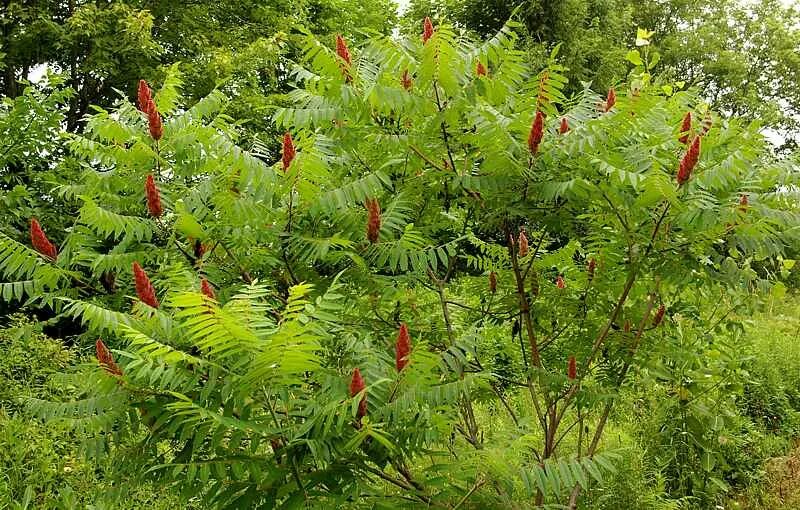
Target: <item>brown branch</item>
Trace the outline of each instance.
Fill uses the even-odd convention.
[[[570,390],[565,396],[565,408],[577,392],[581,382],[588,373],[589,369],[618,316],[625,303],[638,274],[641,262],[635,264],[631,259],[632,266],[619,298],[615,307],[605,326],[598,335],[593,344],[592,350],[584,364],[582,372]],[[661,214],[655,223],[648,245],[642,258],[646,258],[651,253],[657,235],[661,225],[669,210],[671,204],[667,203],[664,208]]]
[[[414,144],[409,144],[408,147],[422,159],[431,166],[439,170],[447,172],[447,169],[439,165],[433,161],[430,157],[425,154],[418,148]]]
[[[514,422],[515,426],[519,427],[519,422],[517,417],[505,398],[497,387],[494,383],[489,383],[492,389],[498,397]]]
[[[507,231],[508,237],[508,249],[515,278],[520,305],[520,309],[531,349],[532,364],[539,369],[541,366],[541,361],[536,337],[530,313],[530,307],[525,289],[523,276],[520,270],[519,262],[517,258],[517,254],[512,241],[511,233]]]
[[[454,506],[452,510],[456,510],[464,504],[469,498],[475,492],[487,482],[482,478],[475,482],[473,486],[458,503]]]
[[[407,482],[395,478],[381,470],[374,468],[365,464],[361,464],[363,469],[394,485],[414,494],[417,499],[429,505],[433,504],[432,499],[428,496],[424,494],[420,494],[416,489],[416,488]]]
[[[616,385],[618,391],[626,377],[631,365],[640,345],[642,336],[651,313],[655,302],[655,294],[651,293],[649,297],[646,310],[642,317],[633,343],[630,348],[629,358],[626,360]],[[601,438],[615,400],[612,397],[607,403],[604,409],[594,435],[586,453],[587,457],[592,458],[595,452]],[[570,510],[574,510],[577,506],[577,498],[580,492],[580,485],[576,484],[570,496],[568,507]]]
[[[244,267],[239,260],[231,251],[225,244],[221,244],[224,250],[228,255],[233,260],[240,270],[240,274],[246,283],[251,284],[252,282],[252,278],[249,273]]]

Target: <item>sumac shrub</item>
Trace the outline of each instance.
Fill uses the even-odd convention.
[[[179,107],[174,79],[155,90],[146,114],[130,103],[89,117],[84,134],[72,137],[71,150],[86,165],[79,181],[59,188],[59,196],[81,207],[55,261],[6,236],[0,236],[0,269],[11,282],[3,287],[4,299],[31,298],[85,324],[87,344],[102,336],[122,376],[94,364],[76,367],[76,400],[61,403],[31,402],[29,411],[46,419],[63,420],[92,439],[91,455],[112,455],[119,436],[138,439],[137,473],[179,488],[213,508],[368,506],[379,500],[386,507],[532,508],[555,502],[575,509],[582,490],[601,480],[620,458],[602,441],[619,389],[654,356],[670,358],[657,347],[686,334],[699,339],[707,322],[688,297],[694,292],[734,294],[770,286],[750,269],[751,260],[779,257],[797,238],[795,201],[796,168],[770,159],[756,128],[736,119],[717,119],[696,145],[680,143],[681,122],[687,110],[703,110],[694,93],[649,84],[649,73],[638,73],[601,95],[589,88],[568,98],[556,53],[543,70],[528,67],[511,22],[487,42],[473,42],[427,19],[423,34],[402,41],[378,36],[358,45],[304,36],[294,75],[298,84],[271,118],[284,139],[242,150],[224,112],[226,100],[218,91],[188,108]],[[397,358],[397,334],[404,323],[411,341]],[[158,210],[151,187],[143,188],[149,174],[158,187]],[[750,197],[746,215],[738,205],[744,192]],[[476,78],[475,61],[492,71]],[[100,285],[109,273],[116,274],[114,287]],[[202,281],[214,288],[214,298],[201,291]],[[196,242],[207,248],[195,257]],[[413,87],[399,78],[413,75]]]

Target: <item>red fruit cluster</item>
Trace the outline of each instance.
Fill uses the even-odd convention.
[[[413,81],[408,71],[408,69],[405,69],[401,77],[401,83],[403,87],[406,91],[411,89],[413,85]]]
[[[478,61],[476,65],[476,75],[479,76],[487,76],[487,70],[485,66],[484,66],[482,62]]]
[[[566,288],[566,284],[564,279],[562,275],[558,275],[557,279],[556,280],[556,285],[558,289],[562,290]]]
[[[432,22],[429,17],[425,17],[423,24],[423,34],[422,36],[423,44],[426,44],[431,37],[433,36],[434,32],[434,27]]]
[[[216,299],[215,293],[213,288],[206,278],[201,279],[201,290],[202,294],[203,294],[211,299]]]
[[[151,95],[151,91],[145,80],[140,80],[139,83],[137,96],[139,109],[148,116],[148,126],[151,137],[156,141],[160,140],[163,135],[163,128],[161,119]]]
[[[136,293],[140,301],[154,308],[159,308],[159,303],[154,289],[147,275],[141,267],[138,262],[133,262],[133,270]]]
[[[366,199],[365,206],[368,212],[367,225],[367,239],[374,244],[378,242],[381,223],[381,209],[378,200],[374,198]]]
[[[145,192],[149,214],[153,217],[158,218],[163,214],[163,210],[160,199],[160,194],[155,182],[152,174],[148,174],[145,183]]]
[[[691,112],[686,112],[681,125],[680,131],[682,134],[679,139],[680,142],[684,144],[688,143],[690,135],[692,123],[692,116]]]
[[[535,118],[532,124],[528,139],[528,146],[531,153],[535,155],[538,151],[543,137],[543,131],[544,115],[541,111],[537,111]]]
[[[608,90],[607,98],[605,102],[605,112],[609,112],[613,107],[616,103],[616,92],[613,87]]]
[[[350,396],[354,397],[365,389],[365,382],[361,375],[359,368],[355,368],[352,374],[351,381],[349,386]],[[367,414],[367,394],[365,392],[358,405],[357,418],[359,419]]]
[[[570,380],[576,379],[577,375],[577,367],[576,360],[574,356],[570,356],[568,360],[568,368],[567,375]]]
[[[525,257],[529,250],[529,243],[526,235],[524,230],[520,230],[518,241],[519,245],[519,252],[518,250],[519,257]]]
[[[109,374],[116,376],[122,376],[122,370],[115,362],[112,354],[101,339],[96,340],[96,356],[99,363]]]
[[[666,309],[664,304],[661,304],[658,309],[654,317],[653,321],[653,325],[657,327],[661,324],[663,320],[665,315]]]
[[[596,266],[596,260],[593,256],[589,261],[587,265],[588,280],[591,282],[593,279],[595,274]]]
[[[489,274],[489,288],[490,292],[494,294],[496,292],[497,288],[497,276],[496,272],[492,271]]]
[[[344,64],[342,67],[342,72],[345,77],[345,81],[349,84],[352,80],[352,76],[350,72],[350,68],[352,61],[351,56],[346,41],[342,36],[337,34],[336,39],[336,53],[342,60]]]
[[[291,134],[288,132],[286,132],[283,137],[282,152],[282,163],[284,172],[289,168],[292,162],[296,155],[296,150]]]
[[[38,221],[33,217],[30,222],[30,230],[31,244],[36,251],[48,258],[54,261],[57,259],[57,249],[49,240],[42,229]]]
[[[341,35],[337,34],[336,37],[336,53],[348,66],[351,65],[351,56],[347,44],[345,40]]]
[[[677,181],[679,185],[682,185],[689,180],[691,173],[698,161],[700,153],[700,143],[701,137],[697,135],[692,142],[688,150],[680,162],[679,170],[677,176]]]
[[[400,327],[396,341],[395,349],[396,351],[396,368],[399,373],[405,368],[408,363],[408,357],[411,351],[411,341],[406,323],[402,323]]]
[[[560,123],[559,132],[560,134],[564,134],[568,132],[570,128],[569,127],[568,121],[566,117],[562,117]]]
[[[149,131],[152,138],[157,141],[160,140],[163,135],[163,128],[161,118],[158,112],[153,104],[153,109],[148,113],[148,117]]]
[[[749,200],[748,195],[744,194],[740,195],[739,206],[740,211],[745,212],[747,211],[749,204]]]
[[[139,80],[137,93],[138,105],[139,110],[147,114],[152,103],[151,90],[144,79]]]

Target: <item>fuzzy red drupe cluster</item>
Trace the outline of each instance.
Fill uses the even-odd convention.
[[[133,270],[136,293],[140,301],[154,308],[159,308],[160,305],[153,287],[147,275],[138,262],[133,262]]]
[[[30,230],[31,244],[36,251],[48,258],[54,261],[57,259],[57,249],[49,240],[40,225],[36,218],[30,220]]]

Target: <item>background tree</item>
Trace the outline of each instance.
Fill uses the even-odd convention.
[[[57,197],[52,194],[54,186],[68,181],[78,174],[77,166],[69,156],[63,127],[73,91],[63,86],[63,80],[57,77],[38,87],[26,86],[16,98],[4,97],[0,103],[0,215],[3,219],[3,230],[16,238],[23,239],[27,237],[29,218],[36,217],[52,225],[54,230],[62,230],[69,226],[70,209]]]
[[[534,0],[525,2],[453,0],[438,2],[423,0],[413,0],[403,17],[403,26],[408,30],[415,31],[423,17],[429,15],[438,15],[453,22],[456,27],[465,29],[483,38],[495,34],[511,17],[523,24],[521,44],[531,62],[539,66],[545,65],[550,53],[556,44],[561,44],[560,61],[565,67],[565,74],[570,80],[570,91],[580,90],[582,81],[592,81],[597,90],[605,90],[624,77],[626,72],[625,54],[629,45],[631,29],[635,27],[631,2],[624,0],[589,1],[585,0],[567,0],[560,2]]]
[[[68,128],[74,132],[91,105],[110,106],[119,96],[119,90],[133,97],[138,79],[162,80],[166,67],[181,61],[187,97],[199,99],[222,84],[235,95],[240,103],[232,106],[231,113],[242,119],[262,117],[251,115],[253,111],[263,112],[269,94],[281,90],[288,70],[283,56],[286,37],[302,25],[322,34],[345,30],[365,29],[388,33],[395,17],[395,5],[387,0],[330,2],[326,0],[307,2],[262,1],[258,2],[178,2],[124,1],[96,2],[84,0],[27,1],[3,0],[4,7],[0,22],[0,49],[5,53],[0,80],[0,94],[15,98],[24,88],[18,83],[39,66],[45,65],[68,76],[68,83],[75,91],[67,116]]]
[[[682,81],[697,88],[712,107],[723,113],[759,118],[765,126],[778,130],[777,142],[785,151],[796,147],[800,100],[796,85],[800,72],[797,56],[800,52],[800,10],[778,0],[708,2],[704,0],[667,0],[644,2],[624,0],[571,0],[555,2],[533,0],[525,2],[456,0],[444,2],[413,0],[404,17],[404,27],[416,27],[427,13],[438,13],[454,21],[456,25],[485,37],[496,32],[512,15],[524,25],[524,43],[532,62],[542,66],[554,45],[561,44],[561,61],[566,67],[565,74],[576,89],[582,81],[591,81],[596,90],[603,91],[625,76],[625,54],[636,26],[658,33],[654,48],[661,53],[662,61],[656,72],[666,81]]]
[[[66,119],[70,130],[76,129],[80,118],[86,113],[91,104],[109,104],[119,96],[115,90],[131,90],[133,77],[156,67],[161,47],[152,37],[153,19],[148,13],[124,2],[52,1],[38,2],[25,2],[6,0],[1,20],[2,38],[0,45],[5,53],[3,78],[0,87],[3,94],[13,98],[23,91],[19,81],[27,78],[29,73],[40,65],[48,65],[67,76],[67,84],[75,90]]]
[[[722,2],[681,2],[667,3],[660,9],[649,8],[645,5],[638,13],[636,21],[642,27],[654,27],[659,33],[657,46],[662,55],[663,76],[670,80],[686,80],[690,86],[696,86],[713,107],[727,114],[756,118],[766,126],[777,130],[779,135],[775,139],[784,151],[797,149],[800,115],[800,93],[795,85],[800,78],[800,12],[797,7],[778,0],[760,0],[753,2],[740,2],[727,0]]]

